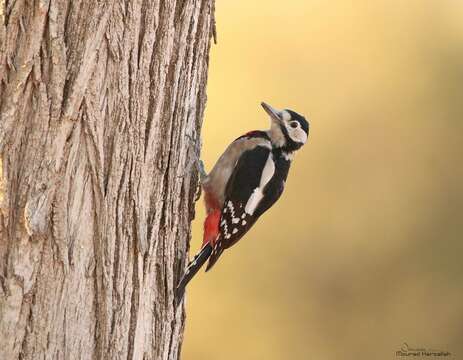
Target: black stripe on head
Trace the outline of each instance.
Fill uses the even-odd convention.
[[[291,116],[291,120],[294,121],[298,121],[300,124],[302,129],[308,134],[309,130],[309,124],[307,120],[301,115],[291,110],[287,109],[285,109]]]

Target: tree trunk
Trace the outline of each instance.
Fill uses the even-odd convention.
[[[198,178],[191,161],[196,151],[204,109],[210,39],[214,26],[214,0],[123,0],[119,1],[69,0],[0,0],[0,152],[2,163],[0,200],[0,359],[179,359],[184,324],[184,308],[174,306],[173,292],[185,265]]]

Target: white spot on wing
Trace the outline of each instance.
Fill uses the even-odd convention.
[[[253,214],[260,202],[264,196],[263,194],[263,190],[267,184],[273,176],[275,171],[275,166],[272,153],[270,153],[268,157],[261,175],[260,183],[258,187],[254,190],[249,199],[247,203],[245,208],[245,212],[253,216]]]
[[[253,214],[259,203],[263,197],[263,194],[260,188],[256,188],[253,192],[246,205],[245,210],[247,214],[253,215]]]
[[[226,222],[225,220],[221,223],[223,223],[222,228],[223,228],[223,232],[226,234],[228,234],[228,227]]]
[[[236,229],[235,227],[232,231],[232,234],[236,234],[238,231],[237,227]]]
[[[228,201],[227,206],[230,209],[232,218],[236,217],[235,216],[234,213],[235,215],[233,203],[230,201]]]

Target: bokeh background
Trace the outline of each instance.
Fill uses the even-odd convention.
[[[391,0],[375,1],[269,0],[263,1],[217,0],[216,16],[219,42],[212,50],[208,91],[208,104],[203,131],[203,158],[209,170],[223,150],[235,138],[247,130],[267,128],[269,121],[259,105],[263,99],[276,107],[293,109],[307,116],[311,122],[310,142],[297,154],[283,197],[233,250],[226,252],[212,272],[199,274],[189,287],[187,295],[187,326],[183,351],[183,360],[282,359],[397,359],[395,353],[405,341],[409,346],[445,350],[452,353],[451,359],[463,359],[463,163],[463,0]],[[202,202],[198,202],[192,253],[200,247],[203,218]]]

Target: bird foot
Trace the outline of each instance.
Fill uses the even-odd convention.
[[[201,183],[202,184],[207,176],[207,174],[205,170],[204,162],[200,159],[199,152],[200,154],[201,141],[197,142],[195,138],[194,140],[189,134],[184,135],[189,139],[190,147],[191,151],[188,153],[192,154],[188,168],[189,168],[193,165],[195,166],[197,171],[199,175],[199,179]]]
[[[186,167],[186,173],[190,172],[193,165],[194,165],[199,175],[199,179],[195,193],[194,202],[198,201],[201,196],[202,189],[202,185],[204,182],[207,176],[204,165],[203,161],[201,160],[199,156],[201,144],[201,140],[198,141],[188,134],[184,135],[188,138],[189,142],[189,152],[188,150],[189,159],[188,163]]]

